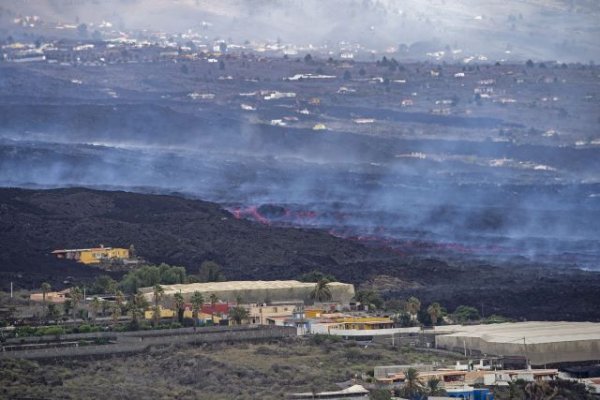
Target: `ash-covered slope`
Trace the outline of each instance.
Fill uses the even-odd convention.
[[[140,255],[152,262],[165,262],[184,266],[195,273],[203,260],[214,260],[224,265],[226,276],[237,279],[267,279],[290,278],[315,268],[337,269],[350,262],[371,260],[376,257],[375,251],[317,230],[274,228],[234,218],[216,204],[174,196],[147,195],[123,192],[89,190],[78,188],[42,191],[11,189],[0,189],[0,259],[2,274],[6,276],[16,272],[22,273],[24,283],[34,283],[41,279],[62,279],[53,273],[58,265],[59,271],[71,274],[90,267],[63,269],[69,262],[56,263],[49,254],[53,249],[91,247],[103,244],[107,246],[127,247],[132,243]],[[6,286],[8,281],[2,278],[2,285]]]
[[[127,246],[134,244],[139,254],[153,262],[165,262],[184,266],[194,273],[203,260],[214,260],[224,265],[224,272],[229,279],[289,279],[316,268],[335,275],[338,279],[369,287],[368,281],[375,282],[386,298],[405,298],[410,295],[417,295],[425,305],[433,301],[439,301],[450,310],[461,304],[483,307],[486,315],[497,313],[517,318],[552,320],[600,320],[597,304],[600,293],[600,274],[573,269],[562,269],[516,261],[505,262],[502,266],[481,265],[467,259],[447,261],[416,256],[406,257],[381,248],[371,248],[355,242],[334,237],[322,231],[275,227],[236,218],[216,204],[170,195],[156,195],[75,188],[52,190],[0,189],[0,289],[6,290],[10,281],[16,282],[17,288],[35,288],[43,281],[50,281],[57,289],[68,275],[77,280],[89,279],[103,272],[93,267],[53,259],[48,253],[55,248],[86,247],[102,244],[109,246]]]

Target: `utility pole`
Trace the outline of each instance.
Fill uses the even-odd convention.
[[[527,346],[526,341],[526,337],[523,337],[524,350],[525,354],[526,362],[526,367],[529,371],[530,368],[530,364],[528,356]]]
[[[13,283],[11,280],[10,285],[10,297],[12,301],[13,298]]]

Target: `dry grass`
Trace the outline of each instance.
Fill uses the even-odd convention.
[[[360,377],[378,365],[441,360],[434,356],[405,349],[393,349],[381,346],[356,346],[351,344],[326,342],[318,345],[305,340],[291,340],[286,342],[243,344],[215,344],[207,346],[186,346],[157,349],[133,356],[96,360],[66,360],[53,363],[39,363],[20,361],[0,361],[0,398],[12,398],[17,396],[51,399],[73,399],[96,398],[129,399],[282,399],[285,392],[334,389],[334,383]]]

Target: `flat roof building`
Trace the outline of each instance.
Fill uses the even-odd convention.
[[[528,359],[531,364],[538,365],[566,362],[572,362],[596,360],[600,359],[600,323],[584,322],[520,322],[511,323],[465,326],[455,326],[448,329],[447,334],[435,335],[436,347],[468,353],[504,356],[522,356]]]
[[[284,302],[305,301],[310,299],[311,292],[314,290],[316,283],[291,280],[284,281],[239,281],[217,282],[185,284],[162,285],[166,297],[170,297],[177,293],[181,293],[186,301],[190,302],[192,294],[196,291],[202,293],[205,299],[214,293],[220,301],[237,302],[237,298],[241,298],[243,303],[259,303]],[[349,304],[355,293],[353,285],[339,282],[332,282],[328,284],[332,297],[331,301],[342,304]],[[149,287],[140,289],[148,301],[153,301],[153,287]]]

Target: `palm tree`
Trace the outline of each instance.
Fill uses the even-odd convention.
[[[374,310],[381,306],[382,301],[379,295],[376,291],[371,289],[367,290],[362,290],[357,292],[355,296],[355,300],[359,302],[362,306],[366,306],[370,310]]]
[[[444,396],[447,394],[445,390],[441,387],[440,382],[441,384],[441,380],[437,378],[432,378],[427,381],[427,388],[426,386],[428,396]]]
[[[45,282],[41,284],[41,286],[43,301],[44,313],[47,313],[46,294],[51,290],[51,286],[49,283]]]
[[[440,304],[436,302],[433,303],[428,306],[427,311],[428,315],[429,314],[432,324],[432,325],[436,325],[438,320],[442,315],[442,308]]]
[[[81,301],[82,301],[83,297],[83,295],[81,291],[78,287],[74,287],[70,289],[71,304],[72,302],[73,319],[75,319],[76,314],[78,310],[78,306]]]
[[[332,295],[331,290],[329,284],[329,280],[325,279],[321,279],[316,283],[315,287],[310,294],[310,298],[314,301],[322,302],[325,301],[329,301],[332,299]]]
[[[134,329],[138,329],[139,325],[139,320],[142,316],[144,311],[148,306],[148,304],[143,294],[138,291],[131,297],[131,301],[128,304],[128,309],[131,314],[132,319],[131,323]]]
[[[199,291],[195,291],[193,294],[191,299],[193,316],[195,326],[197,323],[198,315],[201,308],[204,302],[204,298],[203,295]]]
[[[153,288],[153,300],[154,304],[153,311],[153,323],[155,327],[157,327],[160,320],[160,302],[164,296],[164,289],[158,284],[156,284]]]
[[[183,316],[185,303],[183,295],[182,295],[180,291],[179,293],[175,293],[174,298],[175,303],[175,307],[177,311],[177,316],[179,323],[183,323]]]
[[[97,318],[101,305],[99,298],[96,296],[94,296],[90,304],[90,307],[92,311],[93,315],[93,321],[95,322],[96,317]]]
[[[122,307],[125,300],[124,293],[120,290],[116,290],[115,293],[115,303],[120,307]]]
[[[419,299],[415,297],[410,297],[406,302],[405,308],[407,312],[413,316],[413,317],[417,315],[420,310],[421,306],[421,303]]]
[[[402,391],[403,396],[407,397],[412,399],[420,395],[423,389],[419,380],[419,374],[416,368],[408,368],[405,374],[405,382]]]
[[[214,318],[215,306],[218,300],[218,298],[216,294],[212,292],[209,298],[211,305],[211,321],[214,326]]]
[[[46,305],[46,297],[47,293],[51,290],[51,286],[49,283],[45,282],[41,284],[41,287],[43,299],[44,308]]]
[[[116,326],[122,313],[121,307],[117,304],[115,303],[114,305],[113,303],[111,317],[112,318],[113,326],[114,327]]]
[[[241,325],[242,321],[248,318],[249,312],[243,307],[238,305],[230,309],[229,313],[229,317],[233,320],[234,320],[237,325]]]
[[[59,324],[60,311],[57,305],[53,303],[49,304],[48,305],[48,310],[47,315],[51,320],[55,321],[55,324]]]

